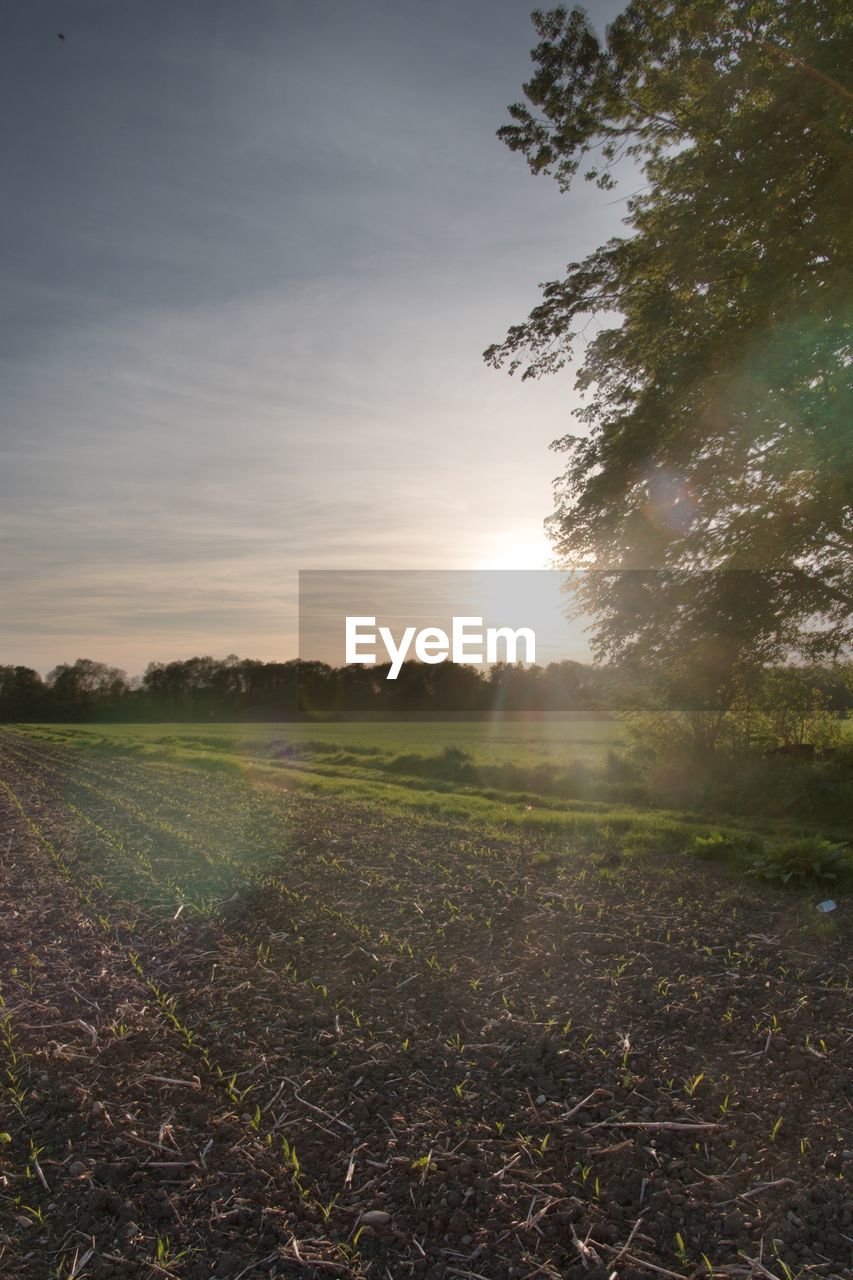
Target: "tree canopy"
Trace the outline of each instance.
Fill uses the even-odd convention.
[[[566,460],[549,526],[562,564],[594,571],[665,570],[627,585],[612,573],[581,575],[584,604],[598,615],[594,637],[602,656],[658,654],[664,666],[699,637],[696,622],[719,616],[728,636],[729,667],[784,652],[836,652],[850,636],[853,486],[850,452],[850,336],[853,241],[850,230],[853,94],[847,84],[853,51],[851,9],[835,0],[633,0],[600,38],[581,9],[535,11],[534,73],[498,136],[538,174],[550,174],[565,191],[578,174],[608,189],[630,171],[624,234],[611,239],[543,288],[539,305],[484,355],[490,363],[529,378],[557,371],[579,355],[576,384],[584,396],[576,430],[553,443]],[[687,574],[696,574],[690,607],[675,607]],[[723,579],[740,570],[739,586]]]
[[[614,686],[608,672],[566,659],[543,667],[498,663],[484,669],[445,661],[436,665],[405,661],[396,680],[387,680],[389,664],[333,667],[321,661],[292,659],[284,662],[267,662],[230,655],[222,660],[207,655],[148,665],[143,676],[129,680],[124,672],[85,658],[58,666],[44,679],[29,667],[0,665],[0,722],[101,720],[108,721],[166,720],[171,721],[226,720],[328,719],[366,716],[403,717],[449,713],[476,717],[504,711],[581,710],[598,711],[611,706],[642,704],[643,690],[628,692]]]

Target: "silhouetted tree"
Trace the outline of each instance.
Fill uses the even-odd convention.
[[[22,666],[0,666],[0,720],[5,722],[28,721],[42,719],[49,719],[52,708],[51,692],[45,686],[38,672],[30,668]]]
[[[95,716],[129,692],[126,674],[117,668],[87,659],[79,658],[72,664],[61,664],[49,673],[47,679],[59,711],[80,718]]]
[[[848,7],[836,0],[720,0],[715,4],[632,0],[600,39],[582,9],[535,11],[534,72],[499,135],[536,173],[550,174],[565,191],[578,173],[610,189],[621,156],[643,171],[625,202],[628,233],[611,239],[544,288],[542,302],[485,357],[531,378],[563,368],[595,318],[575,384],[589,401],[577,414],[581,427],[553,444],[567,459],[550,525],[557,552],[568,567],[607,571],[578,575],[580,604],[596,618],[593,638],[599,659],[653,663],[722,705],[745,676],[795,651],[817,659],[839,652],[851,635],[853,470],[850,466],[849,300],[853,283],[853,241],[849,229],[852,98],[847,82],[853,46]],[[668,570],[633,583],[610,570]],[[678,575],[701,573],[693,584]]]

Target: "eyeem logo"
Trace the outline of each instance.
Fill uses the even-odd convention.
[[[377,661],[376,650],[377,640],[381,640],[391,664],[387,679],[396,679],[414,644],[414,657],[423,663],[437,664],[449,659],[457,664],[505,661],[511,663],[522,661],[534,664],[536,639],[533,629],[522,627],[515,630],[508,627],[488,628],[483,632],[483,617],[453,617],[451,636],[439,627],[428,627],[418,631],[414,626],[405,627],[398,645],[389,627],[380,626],[377,632],[375,616],[346,616],[346,664],[374,665]],[[524,643],[524,659],[518,657],[519,640]],[[362,650],[367,646],[373,647],[369,653]]]

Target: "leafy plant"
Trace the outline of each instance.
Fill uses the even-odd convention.
[[[748,870],[749,875],[762,880],[800,887],[818,883],[835,883],[853,875],[853,861],[845,845],[832,842],[820,836],[807,836],[766,847],[759,857],[755,858]]]
[[[741,835],[715,830],[705,835],[694,836],[690,852],[695,856],[703,860],[711,860],[733,858],[744,858],[750,856],[760,856],[764,849],[764,844],[760,837],[753,835]]]

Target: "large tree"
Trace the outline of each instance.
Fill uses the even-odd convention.
[[[666,570],[666,574],[583,575],[582,600],[597,618],[593,635],[599,654],[656,661],[663,670],[703,646],[710,684],[730,689],[739,670],[796,649],[836,651],[850,634],[853,474],[851,466],[850,336],[853,241],[850,221],[853,96],[846,82],[853,59],[851,10],[835,0],[633,0],[600,39],[582,10],[535,11],[534,73],[498,137],[566,191],[579,173],[607,189],[627,173],[626,234],[610,240],[542,289],[542,301],[485,358],[527,378],[554,372],[579,356],[576,386],[585,394],[576,430],[553,443],[567,457],[550,526],[561,564],[600,571]]]

